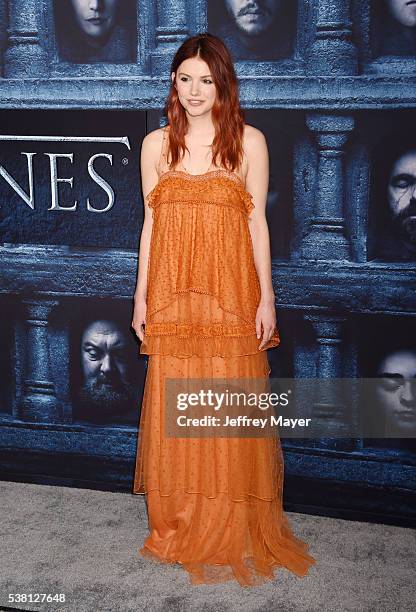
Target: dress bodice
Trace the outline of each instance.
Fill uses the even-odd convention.
[[[161,175],[157,184],[146,197],[146,201],[150,207],[155,209],[164,203],[178,201],[184,204],[190,203],[215,204],[221,206],[229,206],[249,215],[254,206],[251,195],[246,190],[242,181],[237,174],[225,169],[217,169],[201,174],[194,175],[181,170],[167,170]]]

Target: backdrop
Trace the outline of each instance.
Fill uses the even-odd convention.
[[[415,521],[415,435],[416,312],[415,271],[416,249],[416,152],[415,127],[416,7],[397,0],[172,0],[156,3],[144,0],[97,3],[97,22],[90,22],[89,3],[83,0],[0,0],[0,307],[1,311],[0,466],[2,479],[130,490],[147,362],[130,327],[143,208],[139,171],[140,146],[145,133],[166,123],[163,111],[173,54],[186,37],[205,30],[223,37],[235,60],[246,121],[264,132],[270,152],[270,178],[267,211],[281,346],[269,352],[273,377],[310,378],[379,378],[376,420],[389,423],[389,436],[335,436],[349,422],[356,420],[368,406],[359,396],[328,410],[319,405],[310,406],[310,415],[329,424],[335,435],[312,439],[284,439],[286,507],[306,511],[403,523]],[[102,338],[111,331],[111,344],[105,349]]]

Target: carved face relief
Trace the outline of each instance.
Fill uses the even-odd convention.
[[[390,210],[395,224],[409,241],[416,244],[416,148],[400,156],[393,165],[390,173],[388,185],[388,201]]]
[[[94,383],[97,389],[99,388],[106,392],[114,391],[118,387],[124,384],[127,372],[126,357],[127,350],[126,345],[126,339],[121,331],[116,324],[111,321],[102,320],[98,320],[90,325],[84,330],[81,343],[81,360],[83,373],[86,380]]]
[[[396,432],[415,434],[416,428],[416,350],[396,350],[384,357],[377,368],[377,375],[380,379],[376,388],[376,400],[378,405],[382,410],[385,419],[386,433],[394,436]]]
[[[251,36],[257,36],[269,28],[275,20],[281,8],[282,0],[225,0],[226,7],[236,26],[240,30],[245,34]]]
[[[111,33],[115,23],[119,0],[70,0],[73,9],[76,22],[84,36],[89,39],[90,44],[99,43]]]
[[[387,0],[387,5],[393,18],[399,23],[404,26],[411,27],[416,27],[416,0]]]

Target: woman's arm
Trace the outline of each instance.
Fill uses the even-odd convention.
[[[266,207],[269,178],[269,158],[266,140],[262,132],[253,126],[245,125],[244,146],[247,161],[246,186],[247,191],[252,195],[255,208],[251,212],[249,219],[249,228],[252,240],[255,264],[261,288],[261,297],[256,318],[256,330],[258,339],[264,333],[259,347],[259,351],[268,343],[272,336],[276,327],[275,296],[272,283],[270,245],[270,239],[266,216]]]
[[[142,325],[146,323],[147,276],[150,247],[150,243],[153,223],[152,210],[147,204],[146,199],[148,195],[158,182],[157,166],[161,144],[162,130],[158,129],[150,133],[144,138],[142,143],[140,164],[141,174],[141,182],[144,199],[144,206],[145,212],[143,225],[141,233],[139,249],[138,270],[136,287],[134,295],[134,310],[132,324],[133,329],[142,342],[144,335]]]

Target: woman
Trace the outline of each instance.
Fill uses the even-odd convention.
[[[245,123],[238,99],[238,86],[230,54],[220,39],[207,33],[188,38],[174,56],[171,72],[172,85],[167,102],[168,127],[150,132],[143,141],[141,159],[142,186],[145,197],[145,218],[140,242],[139,269],[132,325],[142,343],[140,353],[150,355],[143,399],[133,493],[145,493],[151,531],[140,553],[163,562],[181,564],[189,572],[192,584],[211,583],[236,578],[241,585],[254,585],[273,578],[273,567],[283,566],[303,577],[315,561],[307,552],[307,545],[294,537],[282,508],[283,458],[278,436],[186,437],[166,435],[166,382],[170,379],[252,379],[267,380],[270,372],[266,349],[279,345],[271,273],[270,249],[265,210],[268,182],[268,151],[263,133]]]

